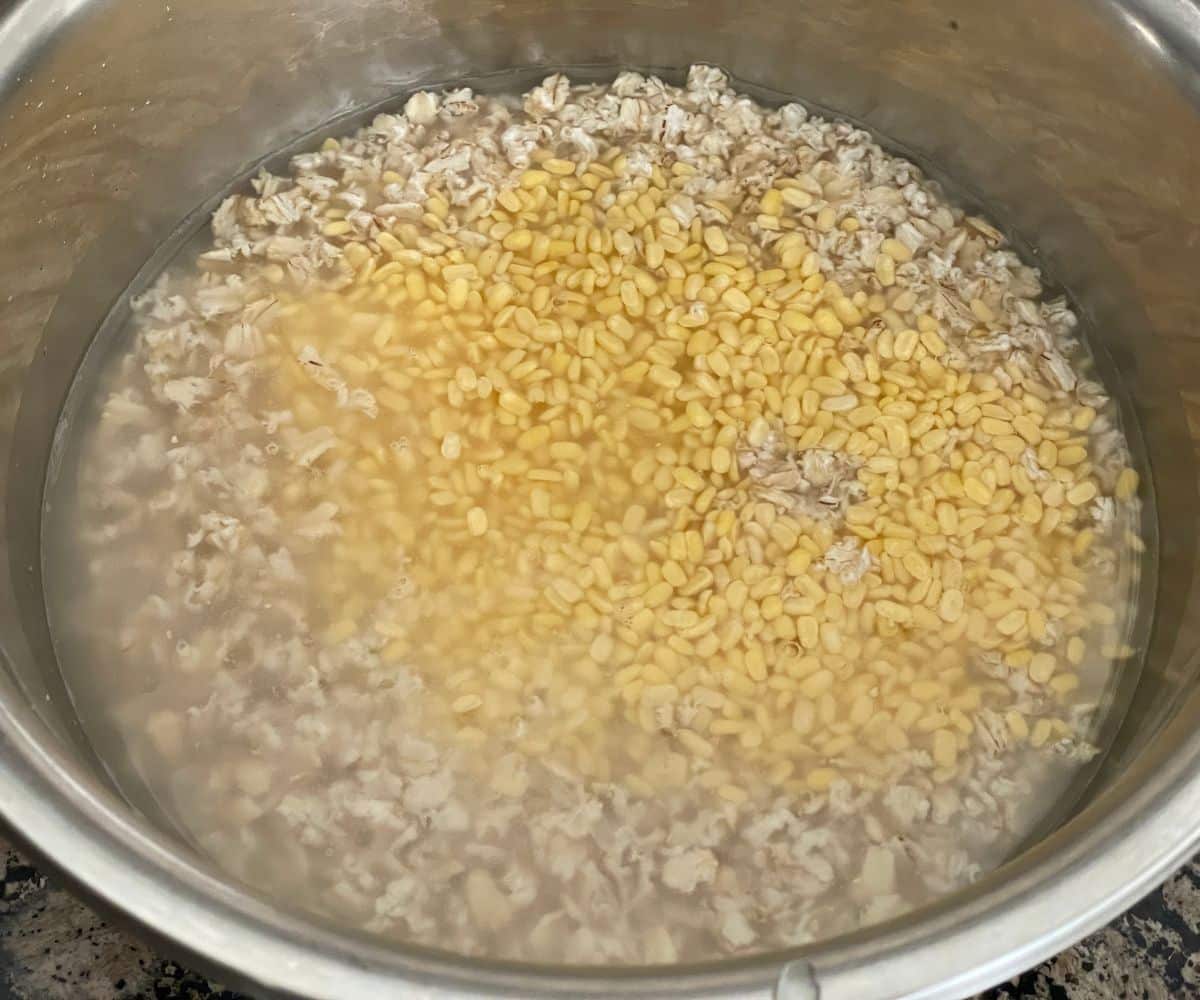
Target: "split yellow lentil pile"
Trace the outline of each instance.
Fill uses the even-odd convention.
[[[1090,643],[1121,656],[1113,607],[1090,602],[1085,554],[1103,544],[1080,513],[1099,495],[1086,433],[1096,413],[1020,373],[971,372],[934,317],[914,312],[915,296],[895,282],[909,248],[889,238],[860,288],[827,281],[805,232],[858,228],[854,216],[799,218],[821,188],[808,176],[780,179],[761,196],[757,226],[782,233],[765,253],[739,235],[732,205],[709,201],[712,221],[682,225],[667,205],[690,176],[685,164],[639,176],[617,150],[589,163],[541,155],[490,210],[481,199],[462,209],[433,192],[422,215],[364,242],[331,210],[323,234],[342,245],[354,279],[340,290],[286,301],[267,348],[277,371],[268,390],[303,431],[332,427],[343,459],[335,471],[293,482],[288,499],[295,517],[322,500],[337,504],[341,535],[331,541],[317,583],[330,610],[326,639],[346,639],[370,621],[385,637],[384,660],[414,665],[463,742],[510,736],[529,755],[553,753],[589,778],[619,778],[644,794],[697,779],[735,803],[758,789],[823,790],[841,776],[869,789],[886,781],[891,754],[925,749],[937,781],[959,773],[982,707],[1000,712],[1012,740],[1037,746],[1073,733],[1063,716],[1029,717],[1014,709],[1014,688],[975,667],[979,654],[994,654],[1059,700],[1075,691]],[[815,516],[767,497],[741,465],[762,447],[796,456],[822,448],[850,465],[857,494],[843,510]],[[843,577],[825,553],[853,541],[870,553],[865,573]],[[614,719],[628,720],[619,750],[636,763],[617,776],[608,739]],[[333,374],[374,402],[346,408],[323,382]],[[1119,477],[1119,499],[1136,492],[1135,472]]]

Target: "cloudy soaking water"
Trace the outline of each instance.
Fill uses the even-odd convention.
[[[888,918],[965,885],[1006,858],[1090,758],[1106,693],[1133,652],[1127,636],[1140,558],[1138,481],[1119,422],[1063,300],[1044,300],[1038,276],[985,220],[966,214],[859,128],[788,105],[770,110],[733,91],[720,70],[696,66],[682,89],[630,72],[605,85],[574,86],[557,74],[521,97],[423,92],[346,138],[329,140],[220,204],[210,232],[135,302],[128,336],[92,387],[49,500],[47,590],[63,668],[92,737],[129,795],[153,807],[227,873],[283,900],[390,938],[508,959],[631,964],[694,960],[804,943]]]

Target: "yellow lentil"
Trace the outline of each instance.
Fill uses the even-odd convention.
[[[972,650],[1001,655],[1060,699],[1079,686],[1088,628],[1112,626],[1112,610],[1087,602],[1087,560],[1112,551],[1080,514],[1102,491],[1085,442],[1097,414],[1087,406],[967,370],[949,332],[896,281],[913,252],[896,238],[883,240],[869,288],[848,290],[827,279],[795,218],[815,203],[810,179],[782,179],[759,199],[757,225],[784,233],[759,267],[731,224],[681,225],[668,205],[687,183],[687,170],[634,179],[619,164],[592,164],[541,154],[488,212],[471,215],[434,191],[422,226],[405,223],[344,251],[356,280],[339,292],[283,303],[286,318],[271,342],[300,431],[336,426],[347,473],[296,499],[297,514],[318,499],[336,502],[344,525],[323,583],[338,614],[326,629],[351,635],[365,606],[411,578],[420,612],[391,626],[383,659],[413,658],[472,743],[519,712],[523,695],[546,702],[545,729],[528,735],[529,746],[582,746],[591,721],[619,716],[669,747],[630,782],[681,782],[691,761],[705,764],[722,748],[755,763],[755,781],[820,792],[842,777],[870,780],[838,757],[853,749],[928,750],[940,781],[954,772],[981,705],[998,706],[1014,739],[1044,744],[1058,729],[1009,707],[986,677],[964,667]],[[774,440],[853,455],[862,496],[837,527],[757,490],[744,456]],[[296,353],[308,343],[379,402],[378,419],[343,409],[299,370]],[[840,538],[863,554],[859,578],[842,577],[825,555]],[[702,779],[729,803],[742,804],[750,793],[726,771],[709,770]],[[818,231],[859,229],[863,222],[826,204],[811,222]],[[1138,474],[1125,468],[1111,490],[1120,502],[1137,496]],[[969,304],[979,324],[995,319],[990,305],[978,298]],[[324,234],[346,238],[352,227],[334,218]],[[398,298],[362,298],[376,284]]]

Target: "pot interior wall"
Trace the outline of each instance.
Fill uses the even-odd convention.
[[[89,752],[50,651],[41,590],[38,526],[43,472],[55,446],[54,428],[69,385],[96,330],[157,250],[240,172],[335,118],[402,93],[414,83],[486,76],[514,67],[580,67],[602,77],[621,67],[659,69],[671,76],[693,61],[717,62],[742,81],[856,118],[982,206],[1020,242],[1035,248],[1051,281],[1067,289],[1086,315],[1105,364],[1118,378],[1153,474],[1160,537],[1157,594],[1146,594],[1150,645],[1127,718],[1093,784],[1093,792],[1114,785],[1176,712],[1194,685],[1195,444],[1189,425],[1200,389],[1200,294],[1200,200],[1194,193],[1200,124],[1172,38],[1124,9],[1076,0],[1056,4],[853,0],[837,3],[710,2],[556,3],[549,0],[384,0],[366,5],[323,0],[218,0],[176,5],[58,0],[10,6],[0,28],[0,432],[9,573],[0,581],[0,624],[7,671],[45,720],[86,759]]]

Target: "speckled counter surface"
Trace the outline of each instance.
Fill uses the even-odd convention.
[[[4,865],[0,896],[0,998],[15,1000],[249,1000],[157,954],[130,935],[112,927],[28,864],[22,857],[0,844]],[[1112,924],[1038,968],[981,996],[975,1000],[1185,1000],[1200,998],[1200,858]]]

